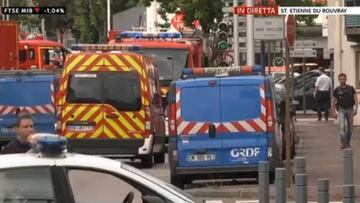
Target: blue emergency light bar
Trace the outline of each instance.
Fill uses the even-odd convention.
[[[181,33],[177,32],[142,32],[130,31],[127,31],[119,33],[118,38],[133,38],[137,39],[148,38],[181,38]]]
[[[220,67],[215,67],[195,68],[187,68],[183,70],[183,76],[189,76],[187,77],[196,76],[206,76],[210,77],[219,76],[242,75],[257,74],[261,74],[264,68],[260,65],[255,65],[253,66],[240,66]]]
[[[67,147],[67,139],[64,137],[58,135],[52,134],[38,134],[39,138],[36,141],[36,147],[38,150],[40,152],[44,154],[56,154],[63,153],[64,151]]]
[[[132,45],[116,44],[75,44],[71,46],[71,50],[74,51],[124,51],[135,52],[139,52],[141,51],[141,47],[136,45]]]

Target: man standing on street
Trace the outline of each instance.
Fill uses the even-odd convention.
[[[326,112],[325,113],[325,120],[327,121],[329,116],[330,100],[331,102],[330,93],[332,85],[332,80],[325,74],[324,69],[325,68],[320,68],[319,71],[321,75],[317,78],[315,85],[314,97],[317,103],[317,107],[318,121],[321,121],[322,115],[322,111]]]
[[[34,133],[34,122],[32,116],[29,114],[19,114],[19,115],[15,124],[16,137],[17,138],[10,142],[3,148],[1,153],[3,154],[24,153],[30,150],[31,146],[29,142],[28,137]]]
[[[334,117],[337,118],[339,115],[340,132],[341,142],[341,149],[345,148],[350,147],[350,143],[353,127],[353,118],[357,113],[358,105],[358,101],[356,93],[354,87],[346,84],[346,78],[347,80],[346,74],[342,73],[338,75],[340,86],[336,87],[334,91],[334,96],[332,104],[332,112]],[[337,109],[338,115],[336,112]]]

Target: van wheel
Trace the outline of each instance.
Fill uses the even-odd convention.
[[[154,162],[158,164],[159,163],[164,163],[165,161],[165,149],[163,148],[160,153],[158,153],[154,154]]]
[[[177,176],[171,175],[170,181],[172,185],[173,185],[183,190],[184,188],[185,190],[185,182],[186,178],[182,176]]]
[[[275,171],[270,171],[269,174],[269,184],[274,184],[275,180]]]
[[[153,166],[153,158],[152,154],[148,154],[150,155],[145,155],[141,157],[141,163],[144,168],[152,168]]]

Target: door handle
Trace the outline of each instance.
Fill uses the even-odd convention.
[[[212,123],[209,127],[208,131],[209,133],[209,137],[211,138],[215,138],[216,136],[216,126],[213,124]]]
[[[107,114],[106,117],[107,118],[115,119],[119,118],[119,115],[112,113],[111,114]]]

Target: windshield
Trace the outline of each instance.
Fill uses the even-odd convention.
[[[138,73],[134,72],[103,72],[99,73],[76,73],[70,76],[70,82],[67,97],[67,102],[72,103],[105,103],[110,105],[120,111],[137,111],[141,109],[141,94],[140,79]]]
[[[136,174],[162,187],[165,188],[173,190],[175,194],[176,193],[179,194],[193,202],[197,202],[191,195],[176,187],[159,179],[147,174],[140,170],[136,168],[126,164],[122,163],[121,166],[123,169]]]
[[[188,50],[184,49],[170,49],[148,48],[144,48],[143,53],[148,56],[153,57],[159,73],[159,78],[162,85],[169,85],[171,81],[179,79],[182,73],[183,69],[187,66],[188,62],[188,57],[189,53]]]

